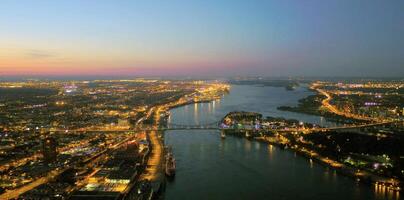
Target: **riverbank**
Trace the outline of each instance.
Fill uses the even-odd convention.
[[[399,161],[395,156],[403,153],[395,147],[400,145],[404,138],[395,138],[392,141],[387,138],[376,138],[371,134],[364,134],[352,132],[319,131],[309,132],[305,131],[307,126],[303,123],[289,123],[284,120],[274,118],[262,119],[262,115],[258,113],[240,111],[242,112],[229,112],[222,120],[222,138],[225,135],[234,135],[267,142],[271,144],[279,146],[283,149],[289,149],[298,154],[332,168],[344,175],[354,178],[356,181],[371,184],[381,185],[388,190],[397,191],[401,190],[402,185],[397,177],[401,174],[397,174],[395,169],[400,168]],[[391,145],[390,152],[376,147],[385,145]],[[372,160],[372,156],[377,158],[377,155],[384,155],[385,161],[378,159]],[[353,157],[355,153],[364,155],[362,159],[356,159]],[[373,148],[367,148],[363,144],[371,145]],[[359,165],[354,162],[359,162],[364,163]],[[379,167],[384,169],[376,171]]]
[[[269,137],[267,133],[253,132],[247,133],[243,131],[226,131],[225,134],[228,135],[232,135],[237,137],[241,137],[265,143],[276,146],[284,150],[293,152],[297,154],[310,160],[310,162],[315,162],[325,167],[328,167],[335,170],[336,172],[340,174],[351,178],[358,182],[371,186],[380,187],[380,189],[399,193],[404,185],[396,179],[389,177],[383,177],[379,175],[372,173],[368,171],[355,168],[321,155],[321,154],[313,150],[308,149],[298,145],[290,145],[285,137],[280,134],[272,134],[274,135]]]
[[[170,130],[165,133],[165,144],[173,147],[173,152],[177,160],[177,175],[174,181],[167,183],[165,195],[165,199],[205,199],[209,197],[213,199],[266,199],[270,193],[272,198],[277,199],[364,199],[386,199],[382,196],[388,194],[357,182],[318,164],[310,164],[306,158],[290,151],[275,147],[271,148],[266,141],[260,142],[255,139],[244,139],[230,136],[220,140],[220,134],[209,130]],[[171,109],[168,123],[190,125],[220,121],[225,116],[229,113],[236,110],[242,110],[261,113],[264,120],[268,115],[276,118],[297,119],[297,121],[284,121],[273,119],[274,123],[268,122],[265,126],[280,130],[294,124],[298,128],[302,126],[302,121],[322,126],[336,127],[333,123],[328,123],[321,117],[290,112],[277,111],[276,107],[284,105],[293,105],[300,99],[312,94],[300,86],[293,93],[282,88],[232,85],[232,91],[214,103],[208,103],[201,105],[182,106]],[[304,127],[309,127],[303,122]]]
[[[190,104],[205,103],[209,103],[216,100],[221,99],[219,98],[212,98],[214,99],[200,100],[191,100],[186,102],[173,105],[170,105],[168,108],[168,110],[176,108],[183,106],[190,105]]]
[[[300,99],[299,98],[298,105],[296,106],[281,106],[277,107],[278,110],[285,111],[300,113],[312,115],[321,116],[325,118],[326,120],[338,123],[344,124],[348,124],[361,123],[366,122],[365,120],[361,120],[350,118],[332,113],[324,109],[322,109],[322,103],[321,103],[326,97],[322,95],[318,94],[314,94],[316,95],[310,95],[304,98]]]

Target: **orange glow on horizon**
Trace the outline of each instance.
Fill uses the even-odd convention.
[[[73,75],[71,76],[82,75],[141,75],[186,75],[202,73],[209,74],[219,72],[225,72],[237,68],[253,65],[248,59],[242,57],[238,58],[232,57],[200,57],[183,55],[179,57],[176,53],[168,55],[162,56],[158,54],[154,57],[151,55],[143,55],[136,58],[125,55],[117,56],[116,54],[109,56],[104,56],[105,52],[96,52],[92,55],[86,54],[79,54],[83,52],[69,53],[64,54],[58,53],[52,53],[45,51],[34,50],[26,52],[22,50],[7,51],[0,48],[0,76],[44,75],[56,76]]]

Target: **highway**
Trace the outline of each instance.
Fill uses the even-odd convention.
[[[43,157],[42,154],[43,153],[36,153],[32,155],[27,157],[21,158],[22,159],[12,161],[4,165],[0,166],[0,171],[6,171],[11,167],[15,168],[23,165],[29,162],[38,160],[38,159]]]
[[[159,180],[160,176],[162,176],[162,167],[163,163],[162,162],[164,154],[163,149],[163,145],[157,134],[157,131],[150,131],[148,135],[151,143],[152,150],[147,164],[146,173],[142,174],[143,175],[139,178],[142,180],[146,180],[154,181]],[[158,107],[155,113],[155,122],[154,126],[156,129],[159,125],[160,118],[160,114],[163,110],[163,107]]]
[[[0,194],[0,199],[12,199],[16,198],[20,195],[28,191],[33,189],[38,186],[48,182],[50,181],[66,170],[64,169],[55,169],[47,174],[47,176],[40,178],[28,184],[14,190],[11,190],[7,191],[1,195]]]
[[[314,89],[318,92],[326,97],[323,101],[322,99],[322,106],[331,112],[337,115],[343,116],[349,118],[360,120],[371,121],[380,121],[380,119],[363,116],[358,115],[341,111],[339,110],[333,105],[329,102],[332,100],[332,97],[326,90],[320,89],[319,84],[313,84],[310,89]]]
[[[21,187],[11,190],[6,191],[6,192],[1,195],[0,194],[0,199],[11,199],[18,198],[18,196],[43,184],[45,184],[52,180],[71,167],[72,166],[64,165],[66,166],[62,168],[63,169],[57,168],[47,173],[47,175],[43,177],[39,178],[34,181],[27,184]],[[86,167],[87,166],[90,166],[95,162],[100,159],[103,159],[102,156],[109,152],[113,151],[117,149],[128,141],[128,140],[133,139],[133,136],[118,142],[107,149],[99,153],[88,159],[88,161],[92,160],[91,162],[87,163]]]
[[[161,142],[157,135],[157,131],[152,131],[149,133],[150,143],[151,141],[152,150],[151,154],[148,160],[147,167],[145,172],[140,178],[140,180],[147,180],[145,179],[152,181],[158,180],[159,176],[161,176],[162,169],[162,165],[163,149]]]
[[[0,194],[0,199],[11,199],[18,198],[18,196],[43,184],[47,183],[62,173],[70,167],[66,167],[62,169],[57,169],[50,171],[47,175],[16,189],[7,191],[1,195]],[[157,167],[161,165],[160,160],[161,162],[161,157],[163,153],[162,145],[161,145],[157,135],[156,131],[152,131],[149,135],[151,142],[152,147],[153,145],[153,150],[151,158],[149,160],[148,166],[152,166],[147,169],[148,173],[144,178],[146,179],[153,180],[157,175],[158,169]],[[110,147],[109,151],[114,150],[129,140],[131,138],[128,138]],[[18,165],[30,161],[34,157],[40,156],[39,153],[38,155],[27,158],[17,161]],[[155,108],[151,108],[147,114],[145,118],[149,118],[153,112]],[[159,119],[159,112],[156,112],[156,119]],[[125,132],[130,131],[135,131],[133,130],[125,130]],[[60,130],[61,132],[65,132],[65,130]],[[2,168],[6,169],[3,165]],[[157,126],[154,127],[157,128]],[[102,131],[104,130],[99,130]]]

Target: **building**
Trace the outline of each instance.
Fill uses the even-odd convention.
[[[43,149],[42,154],[43,152],[44,161],[47,163],[51,163],[55,161],[56,161],[57,155],[57,142],[53,137],[47,136],[43,141]]]
[[[130,125],[128,120],[126,119],[118,119],[118,124],[116,124],[120,127],[129,127]]]

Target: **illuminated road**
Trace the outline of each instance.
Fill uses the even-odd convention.
[[[18,160],[14,160],[1,166],[0,165],[0,170],[1,172],[9,170],[12,166],[12,168],[16,168],[20,166],[24,165],[29,162],[36,161],[43,158],[43,154],[40,152],[38,152]],[[90,138],[85,140],[79,141],[75,141],[67,145],[62,147],[58,147],[57,150],[59,152],[64,152],[79,146],[84,146],[89,144],[89,141],[93,138]],[[60,132],[65,132],[65,130],[60,130]]]
[[[63,169],[61,170],[54,170],[48,173],[48,175],[44,177],[38,179],[26,185],[14,190],[6,191],[4,194],[0,195],[0,199],[12,199],[16,198],[20,195],[28,191],[33,189],[38,186],[48,182],[59,175],[64,171],[66,171]]]
[[[40,185],[45,184],[52,180],[56,177],[58,176],[66,170],[71,168],[67,166],[62,169],[56,169],[49,172],[48,172],[46,176],[44,177],[39,178],[34,181],[23,186],[15,189],[6,191],[4,194],[0,195],[0,199],[12,199],[16,198],[20,195],[39,186]],[[106,150],[102,151],[87,160],[92,160],[94,161],[88,163],[86,166],[90,166],[95,162],[99,160],[103,159],[103,157],[97,155],[105,155],[107,152],[116,150],[118,148],[124,144],[129,140],[133,138],[133,136],[131,136],[110,146],[108,150]]]
[[[156,131],[151,131],[149,135],[151,143],[152,149],[152,151],[147,164],[148,168],[146,169],[146,173],[141,176],[141,180],[147,179],[153,181],[158,179],[161,174],[162,170],[162,164],[163,148]]]
[[[141,180],[148,179],[146,180],[154,181],[159,179],[162,174],[162,168],[163,146],[161,142],[161,141],[157,135],[157,131],[151,131],[149,134],[149,138],[151,143],[152,149],[152,151],[147,164],[148,168],[146,169],[146,173],[141,176]],[[160,119],[160,114],[163,110],[163,107],[158,107],[155,113],[155,126],[158,127]]]
[[[211,84],[208,88],[204,88],[197,90],[194,89],[192,93],[183,96],[179,99],[177,99],[178,95],[174,95],[166,99],[173,102],[171,102],[161,106],[149,107],[144,116],[136,122],[136,129],[124,130],[130,127],[120,127],[114,128],[102,127],[102,124],[98,124],[90,127],[73,130],[69,129],[61,129],[55,130],[56,126],[48,129],[41,129],[41,131],[59,133],[59,132],[69,134],[73,132],[81,133],[86,132],[127,132],[132,133],[147,129],[138,128],[138,125],[145,120],[151,118],[153,114],[156,114],[155,121],[157,122],[148,134],[152,148],[152,151],[148,163],[147,173],[142,177],[153,180],[157,178],[159,173],[164,175],[162,170],[164,152],[164,148],[160,138],[158,136],[158,132],[152,130],[159,130],[158,122],[160,117],[160,113],[167,110],[172,107],[194,102],[211,100],[219,97],[223,89],[228,88],[228,85],[218,84]],[[45,175],[33,178],[33,181],[26,184],[20,187],[8,190],[0,196],[0,199],[7,199],[18,198],[18,196],[43,184],[46,184],[65,170],[76,163],[70,163],[70,166],[63,167],[56,169],[48,169],[48,173]],[[42,157],[42,153],[35,153],[24,158],[20,158],[9,162],[0,166],[0,171],[5,172],[26,164],[30,162],[40,160]],[[83,148],[89,146],[89,142],[93,137],[88,139],[66,145],[57,149],[60,154],[71,150],[75,148]],[[115,150],[122,145],[125,141],[119,143],[108,144],[108,152]],[[98,156],[89,156],[88,160],[99,160]],[[190,127],[182,127],[186,129]],[[104,150],[101,154],[105,154]]]
[[[0,167],[0,171],[5,171],[9,169],[11,167],[15,168],[23,165],[27,163],[32,161],[36,161],[37,159],[42,158],[42,153],[36,153],[28,157],[22,158],[18,160],[13,161],[1,166]]]
[[[322,89],[320,89],[318,84],[313,84],[311,88],[314,89],[327,98],[325,99],[321,102],[323,107],[327,109],[331,112],[337,115],[343,116],[349,118],[358,119],[356,120],[375,121],[380,121],[379,119],[375,118],[368,117],[357,115],[350,113],[344,112],[339,110],[333,105],[329,102],[332,100],[332,96],[329,93]]]

